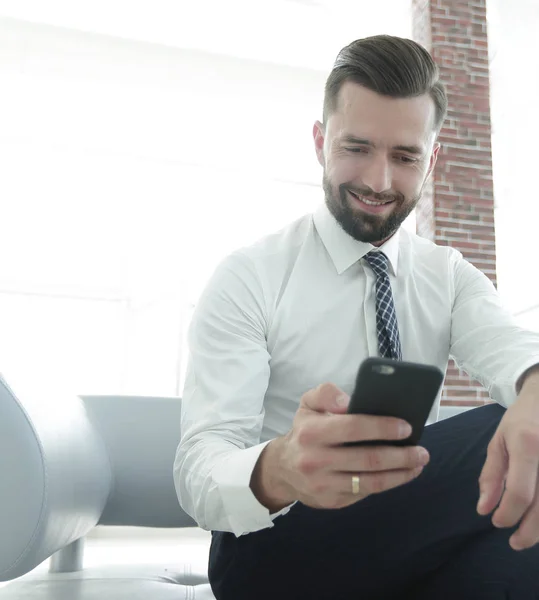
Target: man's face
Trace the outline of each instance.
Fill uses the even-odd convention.
[[[328,208],[346,232],[357,240],[379,245],[394,234],[419,201],[425,182],[434,167],[439,149],[434,129],[435,105],[430,95],[401,99],[385,97],[354,83],[346,82],[341,89],[336,110],[329,117],[325,126],[318,122],[314,125],[314,139],[318,160],[324,169],[323,184]]]

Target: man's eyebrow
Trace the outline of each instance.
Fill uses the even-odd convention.
[[[406,153],[420,155],[424,154],[424,150],[420,147],[416,145],[409,146],[403,145],[399,145],[392,148],[395,150],[406,152]]]
[[[417,155],[424,155],[424,149],[419,146],[415,145],[398,145],[393,147],[393,150],[395,150]],[[346,143],[362,145],[366,145],[371,147],[375,147],[374,143],[364,138],[360,138],[350,134],[347,134],[341,139]]]
[[[343,136],[342,140],[347,143],[356,144],[366,145],[370,146],[374,146],[374,144],[368,140],[363,138],[359,138],[350,134],[347,134]]]

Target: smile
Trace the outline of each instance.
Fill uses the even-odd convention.
[[[381,202],[376,202],[369,200],[366,199],[366,198],[348,190],[351,195],[358,200],[363,203],[369,206],[382,206],[394,202],[394,200],[383,201]]]

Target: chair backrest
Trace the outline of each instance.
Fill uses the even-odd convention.
[[[173,479],[173,468],[177,446],[180,440],[181,399],[176,397],[120,396],[106,395],[94,396],[85,395],[81,398],[95,430],[101,437],[107,451],[112,472],[111,492],[98,524],[107,525],[162,527],[179,527],[196,526],[195,522],[180,507]]]

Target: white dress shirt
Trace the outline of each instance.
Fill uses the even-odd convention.
[[[343,231],[324,204],[312,215],[307,215],[281,231],[232,254],[219,265],[199,301],[189,331],[190,358],[182,402],[181,440],[174,465],[174,479],[181,506],[205,529],[234,532],[237,536],[273,526],[273,519],[289,510],[271,515],[250,490],[250,478],[257,459],[267,442],[289,431],[302,394],[322,383],[332,382],[351,395],[359,365],[365,358],[378,355],[375,308],[375,275],[362,257],[374,247],[357,241]],[[506,407],[516,399],[515,384],[521,373],[539,362],[539,336],[518,327],[509,312],[505,310],[491,281],[452,248],[440,246],[402,229],[380,248],[387,255],[404,360],[436,365],[445,373],[450,355],[489,391],[492,398]],[[441,393],[427,422],[437,421]],[[402,402],[413,402],[413,398],[402,398]]]

